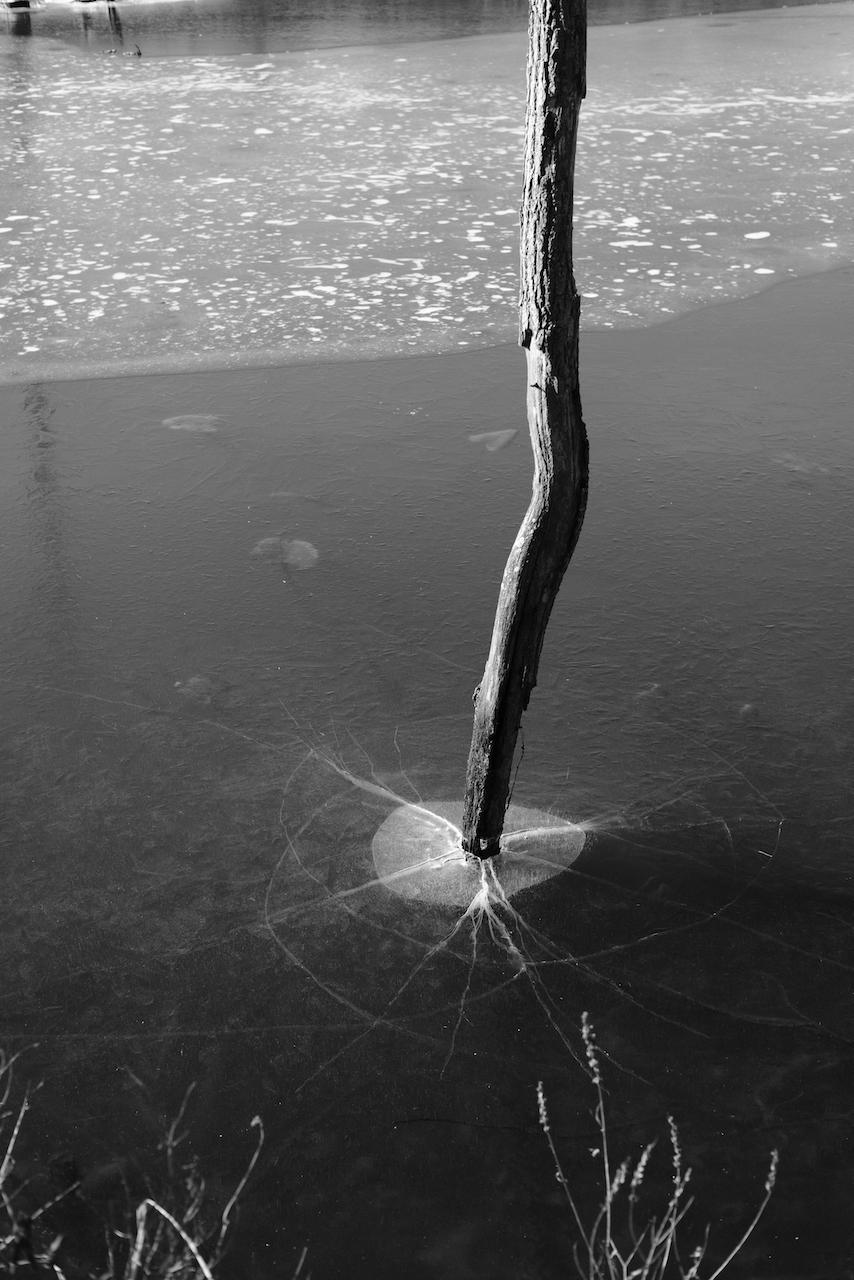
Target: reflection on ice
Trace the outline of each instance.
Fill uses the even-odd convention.
[[[515,34],[433,44],[252,57],[121,60],[69,55],[34,41],[2,45],[0,164],[6,177],[0,197],[0,304],[5,314],[0,375],[19,377],[36,368],[86,369],[250,362],[447,349],[514,337],[518,198],[524,95],[524,35]],[[848,261],[854,251],[854,221],[845,185],[852,100],[850,51],[833,32],[851,21],[844,6],[739,15],[724,26],[702,18],[592,30],[589,87],[579,143],[577,198],[577,272],[587,326],[637,325],[707,302],[754,292],[776,278]]]
[[[181,695],[201,704],[206,705],[210,703],[213,691],[213,682],[205,676],[196,675],[190,677],[185,681],[177,680],[174,685],[175,691]]]
[[[469,435],[470,443],[483,444],[487,452],[498,452],[513,440],[518,433],[517,429],[508,428],[502,430]]]
[[[219,419],[217,415],[209,414],[186,414],[164,419],[162,425],[172,430],[200,434],[209,434],[217,432]]]
[[[283,535],[263,537],[255,545],[249,554],[255,559],[276,562],[293,569],[302,571],[315,567],[320,557],[320,553],[312,543],[301,539],[288,539]]]
[[[281,556],[282,548],[282,540],[280,536],[268,536],[259,540],[251,550],[250,554],[254,559],[269,560],[276,560]]]
[[[291,568],[299,570],[306,570],[313,567],[319,561],[319,553],[316,547],[310,542],[299,539],[285,540],[282,545],[282,555],[284,564]]]
[[[812,459],[790,452],[787,452],[774,456],[771,461],[791,472],[805,476],[827,476],[831,474],[830,468]]]

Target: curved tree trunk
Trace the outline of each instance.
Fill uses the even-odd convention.
[[[498,853],[509,793],[513,759],[521,718],[535,686],[541,649],[552,606],[579,536],[587,501],[588,443],[581,408],[578,373],[579,299],[574,282],[572,252],[573,181],[579,109],[586,90],[586,0],[530,0],[527,113],[521,229],[520,343],[527,355],[527,413],[534,457],[533,496],[504,570],[486,670],[475,696],[475,712],[464,799],[463,849],[483,860]]]

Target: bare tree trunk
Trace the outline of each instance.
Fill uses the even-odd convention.
[[[588,447],[581,407],[578,374],[579,301],[573,274],[572,243],[573,189],[578,116],[586,88],[586,0],[530,0],[527,110],[521,236],[520,344],[527,354],[527,413],[534,457],[533,496],[504,570],[486,670],[475,696],[475,712],[464,799],[463,849],[482,859],[497,854],[509,795],[513,759],[521,718],[535,686],[542,645],[552,606],[579,536],[587,501]]]

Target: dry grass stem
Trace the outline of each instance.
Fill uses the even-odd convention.
[[[626,1158],[614,1169],[610,1152],[602,1074],[594,1029],[587,1013],[583,1013],[581,1029],[588,1072],[596,1100],[593,1115],[598,1131],[598,1144],[591,1153],[599,1158],[602,1185],[600,1207],[587,1227],[564,1172],[550,1126],[545,1092],[541,1081],[537,1087],[539,1123],[544,1132],[556,1174],[580,1238],[573,1247],[573,1258],[580,1280],[717,1280],[740,1252],[756,1228],[768,1204],[776,1182],[778,1151],[772,1152],[762,1200],[740,1238],[714,1270],[704,1271],[710,1232],[708,1225],[690,1252],[680,1248],[680,1230],[695,1201],[687,1192],[692,1170],[685,1166],[678,1128],[672,1116],[667,1117],[671,1151],[671,1186],[662,1210],[640,1225],[638,1213],[646,1175],[657,1141],[648,1142],[636,1161]]]

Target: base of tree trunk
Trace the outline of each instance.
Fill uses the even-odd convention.
[[[481,861],[463,853],[461,830],[463,803],[454,801],[427,802],[422,805],[403,805],[393,810],[377,831],[371,844],[376,875],[386,888],[404,898],[422,902],[467,908],[480,886]],[[494,866],[505,895],[510,898],[522,890],[552,878],[570,866],[582,852],[586,837],[585,829],[544,811],[511,804],[506,815],[504,832]]]

